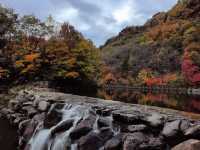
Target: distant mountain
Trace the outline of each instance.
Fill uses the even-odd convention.
[[[182,84],[199,85],[200,79],[199,69],[200,65],[200,0],[179,0],[177,4],[172,9],[167,12],[160,12],[156,14],[142,26],[133,26],[127,27],[120,32],[117,36],[110,39],[101,47],[102,57],[104,65],[102,72],[102,78],[101,83],[107,83],[138,84],[145,84],[149,85],[158,84],[173,84],[178,85]]]

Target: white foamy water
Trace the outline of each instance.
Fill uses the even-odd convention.
[[[75,150],[77,149],[75,144],[73,144],[71,145],[69,137],[70,132],[72,131],[81,118],[83,118],[86,116],[88,116],[89,108],[84,106],[77,105],[75,106],[70,105],[66,105],[60,110],[62,113],[62,120],[55,126],[54,126],[50,129],[43,129],[39,131],[37,131],[30,141],[31,148],[29,149],[31,150],[66,150],[67,147],[69,147],[73,150]],[[50,136],[52,130],[64,122],[65,121],[70,119],[72,119],[74,120],[73,125],[70,129],[62,133],[58,134],[52,139],[49,139],[53,137]],[[55,106],[53,106],[50,110],[54,109]],[[36,130],[38,130],[41,128],[39,127],[37,128],[40,128]]]

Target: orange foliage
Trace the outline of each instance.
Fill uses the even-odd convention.
[[[1,67],[0,68],[0,79],[5,78],[8,76],[8,70],[4,69]]]
[[[167,85],[169,82],[177,80],[177,75],[175,74],[167,74],[159,77],[147,78],[145,81],[145,82],[147,86],[160,85]]]
[[[116,79],[112,73],[109,73],[105,76],[104,81],[104,82],[108,84],[109,83],[116,83]]]
[[[159,40],[168,39],[173,36],[178,36],[178,34],[182,34],[181,31],[181,29],[184,29],[189,27],[190,26],[190,22],[189,21],[181,20],[177,20],[175,21],[170,21],[158,24],[158,25],[150,29],[147,33],[147,37],[150,39],[154,41]]]
[[[30,54],[24,56],[25,61],[32,62],[40,56],[40,54],[38,53],[34,53]]]
[[[68,78],[78,78],[79,77],[79,73],[77,72],[68,72],[68,74],[67,72],[65,76]]]

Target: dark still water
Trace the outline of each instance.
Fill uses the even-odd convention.
[[[146,105],[158,106],[159,107],[170,108],[183,111],[196,113],[200,113],[200,96],[195,96],[180,94],[174,94],[176,93],[171,94],[167,93],[149,92],[144,92],[131,90],[121,89],[102,89],[98,91],[98,97],[105,99],[110,99],[123,102],[130,103]]]

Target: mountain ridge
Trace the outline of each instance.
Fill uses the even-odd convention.
[[[196,69],[185,69],[184,65],[187,46],[190,47],[193,43],[191,55],[196,55],[193,57],[198,57],[199,53],[200,33],[200,0],[179,0],[175,6],[167,12],[161,12],[157,13],[142,26],[133,26],[127,27],[121,31],[118,35],[107,40],[107,42],[101,47],[103,63],[104,63],[104,68],[102,72],[102,83],[113,82],[111,83],[134,84],[144,84],[148,85],[148,81],[156,79],[154,83],[149,84],[169,84],[169,82],[173,82],[179,85],[198,85],[200,81],[200,76],[196,77],[197,74],[195,73],[199,71],[199,64],[195,62],[194,58],[189,58]],[[170,76],[174,80],[168,79],[170,81],[162,81],[165,76]],[[191,75],[198,79],[193,82],[189,76]],[[190,74],[188,77],[188,70]]]

